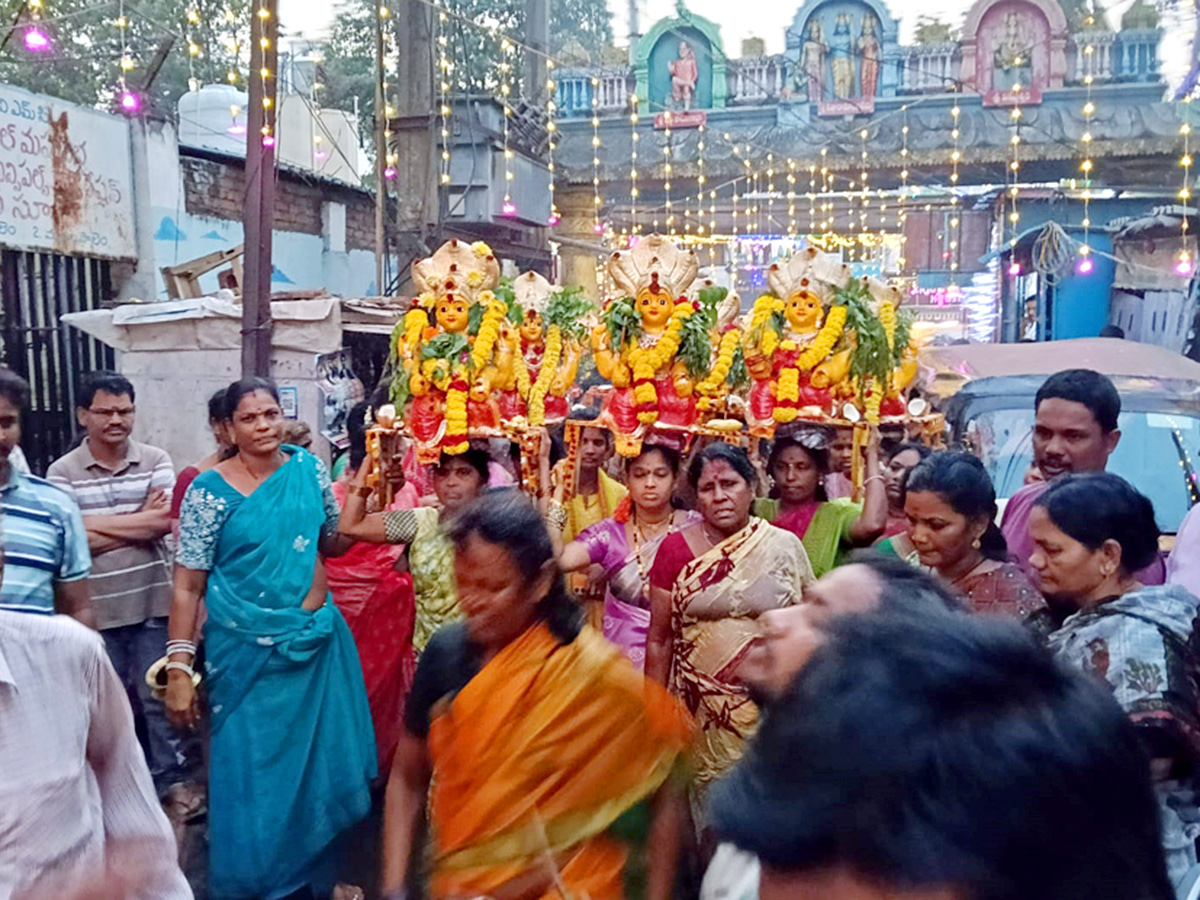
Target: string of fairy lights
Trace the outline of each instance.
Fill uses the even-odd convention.
[[[1082,218],[1083,238],[1078,251],[1080,258],[1077,264],[1077,271],[1081,274],[1088,274],[1094,269],[1094,262],[1091,257],[1091,230],[1090,207],[1092,193],[1093,163],[1091,146],[1093,140],[1092,125],[1095,108],[1092,95],[1095,67],[1095,46],[1090,36],[1084,50],[1084,67],[1085,102],[1082,109],[1084,120],[1084,129],[1080,139],[1082,160],[1081,165],[1083,213]]]

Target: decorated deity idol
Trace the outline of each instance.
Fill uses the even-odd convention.
[[[582,355],[589,320],[594,319],[594,310],[578,288],[557,288],[536,272],[525,272],[513,281],[509,318],[515,325],[513,336],[515,351],[511,378],[501,386],[500,405],[503,418],[509,420],[524,415],[533,426],[566,418],[569,407],[567,395],[575,380]]]
[[[752,379],[747,422],[756,434],[772,434],[776,423],[790,423],[806,408],[813,416],[831,415],[834,406],[833,386],[845,381],[849,370],[850,348],[837,348],[847,324],[848,308],[837,301],[837,292],[853,280],[849,268],[833,257],[811,247],[790,257],[785,264],[774,263],[768,270],[768,282],[773,292],[759,296],[745,325],[742,338],[745,363]]]
[[[394,352],[399,365],[392,386],[393,400],[413,438],[431,454],[442,451],[454,454],[468,450],[468,428],[494,428],[500,425],[500,412],[496,397],[499,387],[512,377],[514,341],[509,337],[508,306],[492,291],[499,283],[499,263],[486,243],[467,244],[451,239],[431,257],[413,264],[413,279],[420,292],[394,336]]]
[[[700,305],[686,296],[700,269],[695,253],[680,250],[665,237],[657,234],[645,237],[632,249],[614,253],[608,263],[609,274],[624,295],[608,302],[601,325],[592,331],[592,346],[598,373],[614,385],[600,418],[614,431],[616,448],[622,455],[636,455],[645,431],[654,425],[691,426],[696,420],[695,382],[704,376],[711,352],[709,331],[699,320],[689,328],[688,323]]]

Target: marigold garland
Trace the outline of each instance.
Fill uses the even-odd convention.
[[[531,425],[537,426],[543,424],[545,419],[545,398],[560,361],[563,345],[561,330],[558,325],[551,324],[547,330],[545,340],[544,358],[536,381],[530,389],[528,405],[528,419]]]
[[[523,400],[528,400],[531,388],[531,384],[528,369],[523,354],[519,350],[514,355],[514,376],[518,394]]]
[[[423,330],[429,323],[428,317],[423,308],[414,307],[405,315],[404,324],[404,345],[409,352],[413,352],[420,340]]]
[[[776,387],[776,404],[773,411],[773,417],[776,422],[783,424],[793,422],[798,417],[799,387],[799,370],[792,365],[781,370]]]
[[[490,361],[495,344],[499,336],[502,322],[507,314],[507,306],[493,295],[487,302],[487,306],[475,339],[471,359],[474,371],[478,372]]]
[[[683,324],[696,311],[691,302],[681,299],[676,304],[667,327],[653,346],[644,348],[636,344],[630,348],[629,357],[634,385],[634,398],[638,411],[638,420],[645,424],[651,424],[658,419],[657,403],[658,398],[654,380],[658,372],[673,360],[679,349]]]
[[[880,388],[880,384],[873,375],[867,378],[867,387],[864,399],[866,421],[870,424],[879,425],[883,391]]]
[[[825,321],[816,338],[800,353],[797,364],[800,369],[809,370],[827,358],[843,331],[847,320],[847,310],[845,306],[833,306],[828,311]]]
[[[719,345],[715,362],[708,376],[697,385],[697,390],[701,395],[714,396],[723,385],[729,373],[740,338],[740,334],[735,326],[730,326],[723,335]]]
[[[453,455],[465,453],[469,448],[469,442],[466,438],[467,432],[467,398],[469,387],[464,377],[459,372],[446,390],[445,411],[445,438],[443,442],[443,448],[446,453]]]
[[[878,309],[878,318],[884,329],[889,349],[894,352],[897,317],[895,305],[890,301],[885,300],[880,303]]]

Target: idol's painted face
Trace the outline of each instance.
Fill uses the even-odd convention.
[[[535,310],[531,309],[525,312],[523,321],[520,327],[520,335],[527,343],[535,343],[541,341],[543,336],[543,319],[540,313]]]
[[[469,305],[466,300],[454,295],[450,295],[439,300],[436,307],[436,322],[444,331],[453,333],[466,331],[469,321]]]
[[[784,316],[789,325],[793,330],[803,332],[819,330],[823,316],[823,307],[818,297],[810,291],[801,290],[790,295],[784,307]]]
[[[652,330],[659,330],[667,325],[673,310],[673,303],[669,294],[660,288],[658,292],[646,289],[639,293],[637,300],[637,310],[642,320],[644,326]]]

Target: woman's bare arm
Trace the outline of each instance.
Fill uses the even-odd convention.
[[[853,546],[866,546],[870,544],[883,533],[887,523],[888,503],[885,483],[880,471],[878,430],[872,429],[872,434],[866,448],[863,510],[850,527],[848,536]]]
[[[674,884],[686,814],[684,795],[679,785],[669,781],[659,789],[654,799],[654,806],[648,845],[652,850],[649,855],[646,891],[646,900],[671,900],[674,892]]]
[[[208,572],[175,566],[173,598],[168,623],[168,639],[173,640],[194,641],[200,604],[206,590]],[[195,702],[195,688],[191,677],[184,671],[172,670],[167,673],[167,690],[165,702],[167,718],[177,727],[194,728],[199,719],[199,711]],[[194,658],[189,658],[187,653],[175,653],[170,656],[173,661],[194,665]]]
[[[656,585],[650,588],[651,619],[648,631],[645,664],[645,673],[647,677],[665,685],[670,674],[671,654],[673,642],[671,614],[671,592]]]
[[[381,891],[384,897],[402,896],[420,818],[424,810],[431,776],[431,766],[426,742],[405,729],[401,734],[386,788],[383,822],[383,834]]]
[[[366,489],[372,468],[372,459],[368,456],[361,465],[347,491],[345,502],[338,523],[338,533],[354,540],[380,544],[387,543],[384,513],[367,513],[367,499],[360,494],[360,489]]]

